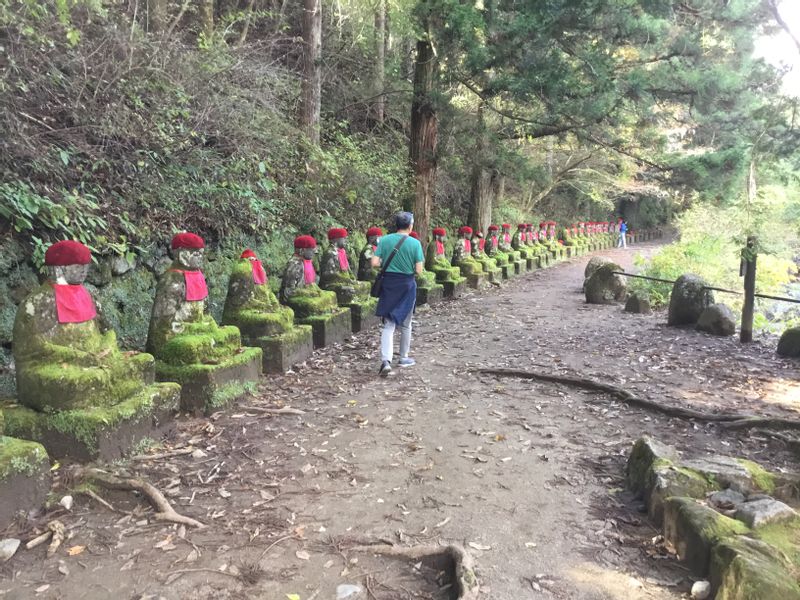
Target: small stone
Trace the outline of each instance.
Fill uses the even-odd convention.
[[[355,600],[362,597],[363,589],[360,585],[354,584],[342,584],[336,587],[336,600]]]
[[[649,298],[643,297],[636,293],[634,293],[629,296],[624,309],[627,312],[637,314],[651,314],[652,312],[651,306]]]
[[[620,266],[611,262],[609,262],[599,267],[584,283],[584,290],[586,302],[590,304],[612,304],[626,300],[627,295],[627,284],[625,278],[621,275],[615,274],[624,270]]]
[[[711,589],[710,582],[706,581],[697,581],[692,585],[691,592],[691,598],[694,600],[705,600],[710,597]]]
[[[111,259],[111,267],[112,273],[116,276],[122,275],[134,269],[136,265],[135,258],[130,260],[125,256],[116,256]]]
[[[743,522],[752,528],[761,526],[769,523],[791,519],[798,515],[790,506],[772,498],[745,502],[745,503],[739,506],[735,516],[739,520]]]
[[[736,327],[736,318],[730,308],[723,304],[718,303],[708,307],[700,314],[696,326],[697,330],[719,336],[729,336],[734,335]]]
[[[720,509],[727,510],[735,508],[746,501],[744,494],[732,489],[726,489],[721,491],[717,491],[709,495],[708,498],[709,503],[715,507]]]
[[[4,562],[8,560],[13,557],[19,547],[21,543],[19,539],[11,538],[0,540],[0,562]]]
[[[62,497],[59,503],[63,508],[69,511],[70,511],[73,505],[73,498],[71,495],[67,495],[63,497]]]

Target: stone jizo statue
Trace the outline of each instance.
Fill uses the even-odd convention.
[[[117,344],[116,336],[90,292],[83,286],[91,260],[91,252],[84,244],[74,241],[61,241],[50,246],[45,253],[46,282],[30,294],[19,306],[13,329],[13,351],[16,367],[18,403],[38,411],[53,411],[112,406],[125,400],[140,391],[153,380],[154,358],[148,354],[121,352]]]
[[[361,252],[359,257],[358,274],[358,279],[364,281],[374,281],[379,269],[372,266],[371,262],[378,243],[383,234],[381,227],[371,227],[366,231],[367,242]]]
[[[354,302],[363,302],[369,300],[370,286],[369,282],[357,280],[351,268],[346,248],[348,233],[345,228],[331,228],[328,233],[329,245],[322,257],[319,285],[323,289],[336,292],[339,305],[348,305]]]

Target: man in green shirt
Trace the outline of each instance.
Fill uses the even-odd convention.
[[[382,282],[376,314],[383,318],[383,328],[381,336],[381,360],[380,375],[386,378],[391,372],[391,365],[394,349],[394,334],[396,327],[400,327],[400,357],[398,363],[400,367],[409,367],[415,364],[414,359],[408,356],[411,340],[412,317],[416,300],[416,285],[415,276],[424,270],[424,255],[421,242],[409,236],[413,228],[413,214],[402,211],[395,216],[396,233],[383,236],[380,240],[372,260],[373,267],[379,267],[389,260]]]

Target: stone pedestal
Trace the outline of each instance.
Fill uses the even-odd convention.
[[[501,275],[503,280],[508,280],[515,274],[514,265],[510,264],[504,264],[499,267],[501,271]]]
[[[330,313],[310,316],[296,320],[298,324],[307,325],[312,326],[314,348],[317,349],[336,343],[342,343],[351,337],[352,333],[352,320],[349,308],[340,308]]]
[[[88,408],[58,411],[53,413],[41,413],[19,405],[7,404],[1,409],[5,419],[5,431],[10,435],[39,442],[53,458],[67,458],[82,462],[98,460],[106,462],[116,460],[124,456],[141,440],[147,438],[157,439],[169,433],[174,426],[173,415],[178,409],[181,388],[173,382],[148,386],[135,395],[120,403],[109,407]]]
[[[171,365],[160,361],[156,362],[156,376],[159,381],[170,381],[180,383],[181,387],[180,402],[180,409],[186,412],[210,414],[249,392],[254,391],[261,373],[262,355],[262,348],[242,347],[238,353],[218,364]]]
[[[482,289],[487,285],[487,281],[486,274],[482,273],[473,273],[467,275],[467,282],[468,286],[474,289]]]
[[[462,279],[457,280],[443,281],[442,284],[444,292],[444,298],[452,299],[456,299],[462,296],[463,293],[466,288],[466,279]]]
[[[287,372],[293,366],[303,362],[311,356],[314,350],[312,326],[296,325],[292,330],[286,333],[247,341],[252,345],[260,347],[263,353],[262,365],[264,373],[274,374]]]
[[[351,316],[351,329],[352,333],[357,333],[361,331],[366,330],[378,324],[381,319],[376,316],[375,312],[377,305],[377,298],[371,298],[362,302],[354,302],[348,305]]]
[[[425,304],[431,305],[441,301],[444,297],[445,293],[445,285],[441,284],[436,284],[429,287],[417,287],[417,306],[427,305]]]
[[[51,486],[50,461],[44,447],[38,443],[0,435],[0,530],[4,529],[16,519],[20,514],[24,516],[28,511],[36,509],[44,505]],[[2,433],[2,419],[0,419],[0,433]]]

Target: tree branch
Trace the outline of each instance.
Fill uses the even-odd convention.
[[[777,0],[767,0],[766,4],[779,26],[788,34],[795,44],[800,52],[800,39],[793,33],[780,13]]]

